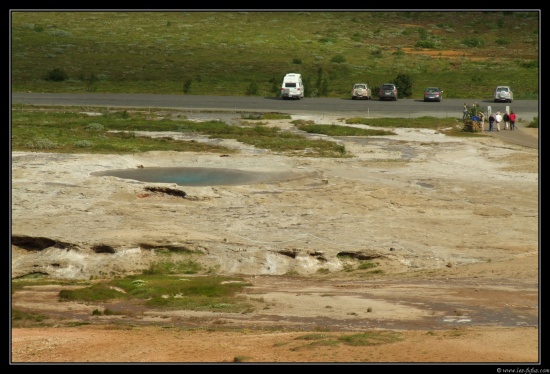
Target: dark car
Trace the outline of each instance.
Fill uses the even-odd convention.
[[[443,91],[436,87],[427,87],[424,91],[424,102],[433,101],[441,102],[442,98],[442,95]]]
[[[385,83],[380,86],[379,95],[379,100],[390,100],[397,101],[398,93],[397,88],[395,84],[389,83]]]

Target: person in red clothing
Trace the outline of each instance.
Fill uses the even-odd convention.
[[[516,115],[514,111],[511,111],[510,115],[509,113],[510,129],[510,130],[514,130],[515,128]]]

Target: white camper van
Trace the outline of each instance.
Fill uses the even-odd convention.
[[[304,88],[302,80],[301,74],[294,73],[290,73],[285,75],[282,85],[281,90],[281,96],[284,101],[284,99],[295,98],[300,99],[304,97]]]

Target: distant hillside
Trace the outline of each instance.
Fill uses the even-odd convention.
[[[348,97],[355,82],[366,82],[375,88],[384,82],[390,82],[399,74],[409,75],[413,83],[413,97],[421,97],[425,86],[440,86],[448,98],[490,97],[496,85],[509,85],[515,90],[515,99],[538,99],[540,11],[512,12],[184,12],[11,12],[11,82],[13,91],[52,92],[154,93],[165,94],[278,96],[283,76],[290,72],[301,73],[305,80],[307,96]]]

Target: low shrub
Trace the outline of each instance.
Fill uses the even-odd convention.
[[[99,131],[104,129],[103,125],[102,125],[98,123],[91,123],[85,126],[85,128],[86,130]]]
[[[75,142],[75,144],[76,147],[84,148],[88,148],[93,146],[93,143],[87,140],[82,140]]]
[[[333,56],[330,61],[336,63],[342,63],[346,62],[346,60],[344,56],[340,54]]]
[[[68,79],[68,75],[63,69],[59,68],[55,68],[51,70],[46,74],[45,80],[50,81],[59,82],[64,81]]]
[[[532,121],[531,121],[527,127],[532,128],[539,128],[539,117],[537,116],[535,117],[534,117]]]

